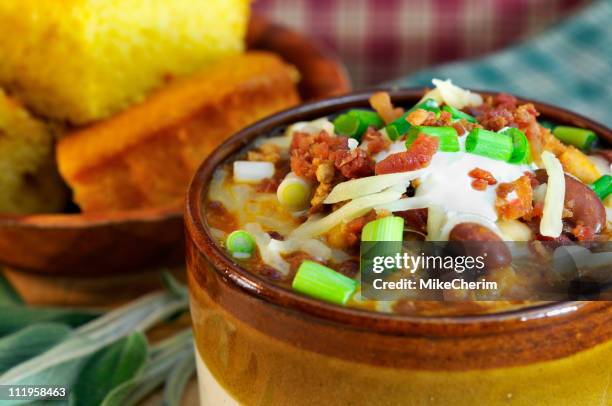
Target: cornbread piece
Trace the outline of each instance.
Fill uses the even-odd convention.
[[[189,77],[177,80],[156,92],[144,102],[129,109],[110,119],[64,137],[58,142],[57,155],[60,173],[73,189],[75,201],[83,211],[105,211],[153,207],[178,202],[182,199],[191,176],[210,151],[232,133],[265,116],[297,103],[299,98],[295,87],[295,71],[273,54],[254,52],[227,59],[211,68]]]
[[[61,210],[65,204],[67,195],[66,190],[55,168],[53,152],[53,137],[49,130],[40,122],[31,117],[24,109],[8,97],[0,89],[0,214],[25,214],[41,212],[55,212]]]
[[[3,34],[0,39],[0,85],[15,95],[33,111],[44,116],[80,124],[107,117],[138,101],[142,101],[149,91],[160,86],[169,78],[193,73],[224,57],[236,54],[243,50],[249,11],[249,0],[76,0],[51,1],[30,0],[1,0],[0,5],[0,24]]]

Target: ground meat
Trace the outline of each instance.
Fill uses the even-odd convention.
[[[369,127],[364,135],[363,134],[362,141],[367,143],[367,151],[371,156],[378,153],[389,148],[392,142],[380,132],[376,130],[372,127]]]
[[[274,178],[266,178],[261,181],[257,186],[256,190],[261,193],[276,193],[277,189],[280,184],[279,180]]]
[[[280,149],[277,145],[273,144],[262,144],[258,149],[249,151],[247,154],[247,159],[250,161],[259,161],[270,162],[275,164],[280,161],[281,156],[280,153]]]
[[[510,184],[511,186],[505,183],[500,184],[497,190],[496,209],[500,218],[508,220],[517,219],[524,216],[529,216],[532,211],[533,192],[531,186],[531,181],[529,176],[524,175]]]
[[[290,269],[290,274],[295,276],[295,274],[302,263],[306,260],[312,260],[312,257],[306,253],[301,251],[297,251],[291,253],[284,256],[284,259],[289,263]]]
[[[349,179],[358,178],[374,175],[374,161],[364,149],[356,148],[349,151],[344,150],[336,152],[335,166],[341,173],[344,176]]]
[[[475,128],[481,128],[480,124],[470,122],[464,119],[460,119],[462,120],[458,120],[451,124],[452,127],[456,130],[458,135],[461,136],[465,135],[472,131]]]
[[[312,180],[316,180],[316,171],[319,164],[327,161],[334,162],[338,153],[348,151],[348,138],[340,136],[336,137],[332,137],[324,131],[319,132],[321,133],[315,135],[301,132],[296,132],[293,137],[292,143],[290,149],[292,171],[299,176]]]
[[[423,134],[419,134],[417,138],[407,151],[398,153],[392,154],[376,164],[375,170],[376,174],[382,174],[409,171],[419,169],[428,166],[433,156],[438,151],[439,140],[434,137],[428,137]]]
[[[207,203],[206,218],[207,222],[210,227],[225,231],[229,233],[230,232],[240,228],[237,221],[234,216],[230,213],[222,203],[218,201],[210,201]]]
[[[594,229],[581,224],[577,224],[571,231],[571,232],[578,241],[591,241],[595,238],[596,234]]]
[[[372,210],[365,215],[354,219],[347,223],[343,231],[346,233],[346,240],[349,246],[357,245],[360,241],[361,231],[366,224],[377,219],[377,215],[376,211]]]
[[[351,259],[352,260],[347,260],[343,262],[338,266],[336,270],[340,273],[348,277],[353,278],[358,274],[359,270],[359,262],[360,261]]]

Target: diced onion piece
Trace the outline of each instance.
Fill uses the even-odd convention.
[[[348,146],[349,150],[353,150],[359,146],[359,141],[354,138],[349,138],[348,141]]]
[[[253,236],[259,250],[259,253],[264,263],[272,267],[280,272],[284,275],[288,275],[290,268],[289,264],[284,260],[280,254],[280,249],[283,244],[278,244],[277,240],[272,240],[268,233],[263,231],[261,225],[254,223],[247,223],[243,228]]]
[[[401,186],[405,185],[404,189],[408,187],[411,181],[419,177],[424,172],[421,170],[414,171],[388,174],[373,176],[350,180],[336,185],[324,201],[325,204],[331,204],[347,200],[355,199],[364,196],[379,192],[392,186],[400,184]]]
[[[386,190],[382,192],[365,196],[355,199],[328,215],[320,219],[307,221],[298,227],[291,233],[290,238],[307,238],[322,235],[343,221],[348,221],[365,214],[374,207],[383,204],[397,200],[401,197],[402,193],[395,190]]]
[[[233,165],[233,174],[235,182],[248,183],[256,183],[273,176],[275,171],[274,165],[270,162],[248,161],[235,161]]]
[[[466,223],[475,223],[483,226],[495,233],[503,240],[503,236],[497,225],[485,217],[474,214],[463,213],[456,215],[452,216],[448,216],[449,218],[441,229],[438,237],[438,241],[447,241],[451,232],[455,226],[459,224]]]
[[[565,181],[564,172],[561,163],[552,153],[545,151],[542,154],[542,162],[548,175],[547,189],[545,198],[542,218],[540,224],[540,234],[544,236],[556,238],[562,233],[562,214],[564,205],[565,193]]]
[[[311,134],[317,134],[322,131],[328,132],[327,133],[332,136],[335,135],[334,125],[328,118],[325,117],[308,122],[299,122],[295,123],[287,128],[286,132],[290,137],[295,132],[305,132]]]
[[[312,184],[307,180],[298,176],[291,171],[284,179],[278,187],[277,190],[277,197],[280,205],[290,211],[296,211],[305,210],[309,205],[312,192]]]
[[[474,106],[481,105],[483,102],[482,98],[479,94],[473,93],[468,90],[463,89],[453,84],[450,78],[444,81],[439,79],[433,79],[432,82],[439,91],[440,97],[445,104],[460,110],[468,106]]]
[[[358,286],[358,282],[332,269],[312,261],[306,260],[300,265],[292,283],[292,288],[297,291],[306,295],[322,300],[340,305],[344,305],[354,293]]]

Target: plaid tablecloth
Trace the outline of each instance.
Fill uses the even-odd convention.
[[[569,13],[590,2],[589,0],[256,0],[253,4],[254,10],[321,41],[325,41],[337,51],[350,70],[355,86],[372,85],[440,63],[480,56],[540,32]]]
[[[430,85],[432,77],[450,78],[458,85],[482,89],[502,90],[526,97],[561,106],[580,113],[612,127],[612,0],[601,0],[566,21],[534,39],[496,54],[470,62],[448,64],[432,69],[425,70],[392,83],[403,86],[415,86]]]

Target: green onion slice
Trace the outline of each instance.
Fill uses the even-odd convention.
[[[445,152],[457,152],[460,150],[460,146],[456,129],[452,127],[441,127],[419,126],[414,126],[409,130],[406,142],[406,146],[408,149],[416,139],[420,133],[438,138],[439,142],[439,150]]]
[[[310,200],[312,193],[312,185],[307,180],[296,175],[292,172],[290,172],[279,185],[277,189],[277,198],[281,206],[290,211],[298,211],[307,209],[310,204]]]
[[[371,221],[362,228],[361,241],[379,242],[382,241],[403,241],[404,224],[404,220],[402,217],[394,216],[389,216]]]
[[[465,120],[472,123],[476,123],[477,122],[476,118],[453,107],[449,105],[445,105],[442,110],[449,112],[451,115],[453,119],[458,120],[464,119]]]
[[[529,143],[526,136],[522,131],[517,128],[507,128],[500,133],[505,134],[512,138],[513,145],[513,149],[512,154],[509,160],[510,163],[529,163],[530,159],[530,148]]]
[[[409,110],[408,113],[412,112],[418,109],[422,109],[433,112],[438,113],[440,112],[439,104],[433,99],[429,98],[427,99],[426,99],[422,102],[416,105]]]
[[[243,230],[236,230],[229,234],[226,240],[226,248],[229,250],[233,257],[241,259],[250,258],[253,254],[256,248],[256,244],[254,238],[247,232]]]
[[[393,141],[397,140],[397,139],[406,134],[411,127],[411,125],[407,120],[406,122],[406,118],[410,112],[405,112],[401,117],[390,123],[385,127],[388,137]]]
[[[608,175],[604,175],[601,177],[591,185],[591,187],[601,200],[606,199],[612,192],[612,176]]]
[[[486,157],[507,162],[511,158],[514,147],[512,137],[506,134],[493,132],[479,128],[474,128],[468,135],[466,139],[465,148],[467,152]]]
[[[308,296],[325,301],[341,305],[345,305],[356,290],[358,286],[358,282],[332,269],[310,260],[306,260],[300,265],[292,283],[292,288],[297,291]]]
[[[377,113],[369,110],[354,109],[337,117],[334,121],[335,132],[339,134],[351,137],[360,140],[362,135],[366,132],[367,128],[371,126],[377,129],[381,128],[385,124]]]
[[[564,126],[556,126],[552,131],[553,135],[566,144],[572,145],[586,152],[590,151],[591,148],[597,139],[597,137],[593,131],[586,129],[576,127]]]

